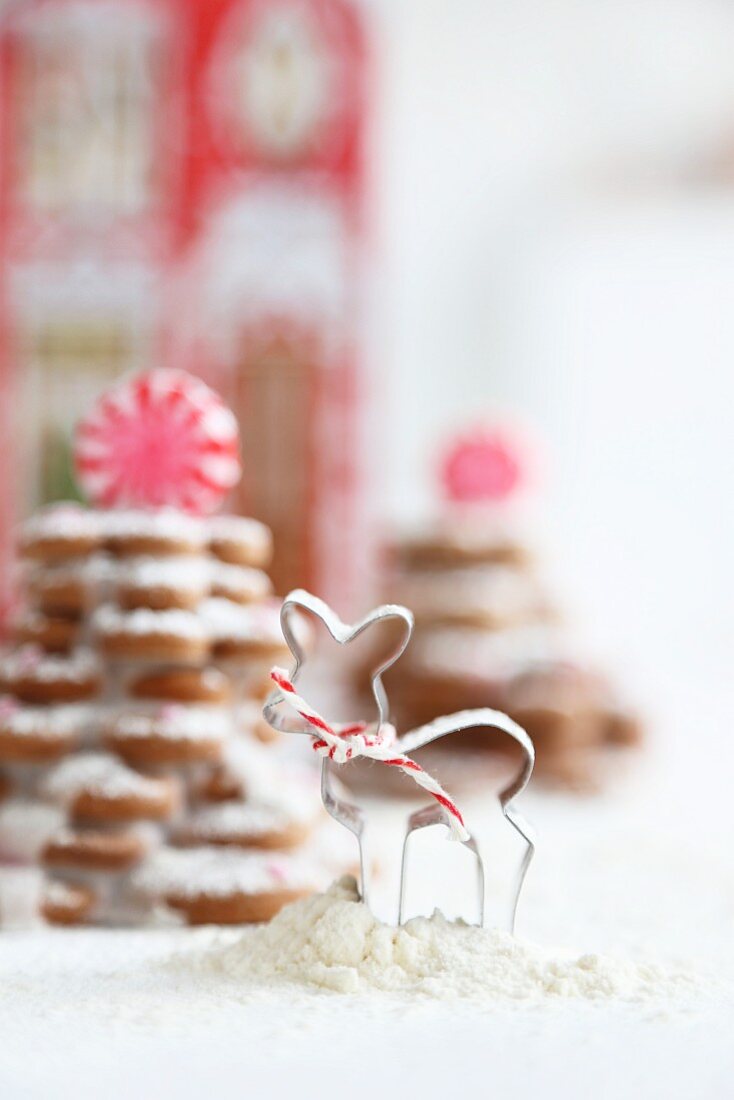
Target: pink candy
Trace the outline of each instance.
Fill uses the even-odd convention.
[[[480,428],[457,439],[444,457],[441,468],[442,483],[449,499],[456,503],[498,502],[506,499],[515,491],[523,475],[518,446],[500,430]]]
[[[183,371],[156,369],[129,377],[103,394],[77,428],[75,454],[77,476],[89,499],[99,506],[177,507],[199,515],[213,511],[240,477],[238,428],[234,415],[206,384]]]

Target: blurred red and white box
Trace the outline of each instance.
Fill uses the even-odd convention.
[[[362,300],[364,285],[364,135],[367,92],[365,12],[355,0],[21,0],[6,13],[0,50],[3,116],[0,200],[1,310],[6,418],[1,435],[19,499],[2,498],[5,560],[13,514],[76,491],[69,463],[71,424],[112,376],[147,363],[186,367],[200,372],[222,389],[242,421],[246,477],[233,506],[269,522],[275,533],[274,577],[280,591],[299,583],[318,588],[341,607],[357,601],[371,551],[364,519]]]
[[[319,590],[343,608],[356,600],[369,553],[369,532],[363,517],[365,474],[362,460],[359,327],[361,306],[364,169],[362,154],[365,105],[365,34],[361,12],[354,4],[336,0],[229,0],[204,6],[197,42],[204,44],[194,82],[202,91],[193,98],[192,131],[201,141],[189,181],[198,224],[183,262],[171,329],[174,354],[206,373],[232,404],[242,426],[244,475],[236,506],[268,523],[274,531],[273,579],[280,593],[300,584]]]

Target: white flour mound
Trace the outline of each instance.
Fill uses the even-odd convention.
[[[430,919],[418,917],[398,928],[384,925],[360,902],[354,878],[344,877],[325,892],[287,906],[267,925],[245,932],[236,942],[210,950],[200,962],[207,972],[269,984],[279,980],[346,993],[374,990],[427,995],[438,998],[504,999],[535,1002],[550,998],[576,998],[633,1001],[671,999],[692,986],[689,977],[667,973],[656,965],[641,965],[588,954],[579,957],[555,955],[498,930],[487,930],[446,919],[437,911]],[[180,956],[177,963],[182,969],[192,964]]]

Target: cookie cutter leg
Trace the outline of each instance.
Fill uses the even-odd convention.
[[[402,877],[401,844],[405,829],[403,821],[382,822],[379,830],[360,807],[344,799],[344,788],[338,781],[338,769],[325,759],[322,763],[321,789],[323,804],[330,815],[356,837],[359,848],[360,874],[360,897],[375,915],[386,923],[398,924]],[[394,860],[390,860],[390,854],[396,856]]]
[[[486,728],[500,729],[515,741],[522,751],[521,765],[516,775],[498,796],[504,818],[524,841],[525,847],[513,887],[508,924],[508,931],[514,932],[520,895],[536,846],[534,829],[514,805],[513,800],[526,786],[532,774],[535,758],[534,745],[525,730],[503,713],[485,708],[448,715],[406,734],[401,740],[401,750],[411,752],[447,735],[471,729]],[[435,824],[446,824],[446,815],[440,806],[427,806],[410,815],[404,839],[401,872],[399,920],[404,921],[409,862],[408,851],[410,837],[414,831]],[[484,865],[486,847],[475,833],[462,843],[473,852],[476,859],[479,923],[484,926],[488,910],[487,897],[487,881]]]

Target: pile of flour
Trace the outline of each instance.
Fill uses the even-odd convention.
[[[318,894],[284,908],[268,925],[246,931],[234,943],[210,947],[194,965],[209,974],[265,984],[284,981],[346,993],[374,990],[427,995],[438,998],[537,1001],[555,997],[636,1001],[675,998],[693,986],[690,977],[671,974],[654,965],[641,965],[588,954],[577,957],[553,954],[497,930],[485,930],[459,922],[449,922],[438,911],[430,918],[415,918],[397,929],[379,922],[359,900],[355,879],[345,876],[323,894]],[[175,963],[179,969],[191,968],[193,959],[180,956]]]

